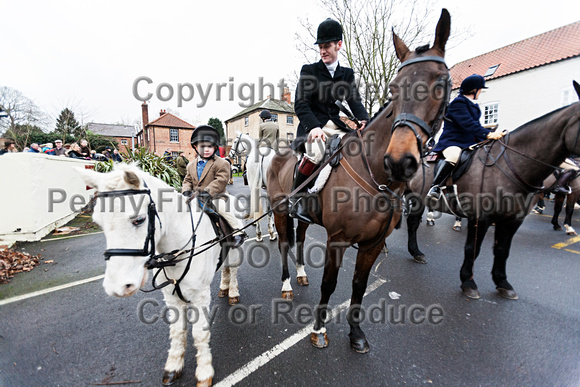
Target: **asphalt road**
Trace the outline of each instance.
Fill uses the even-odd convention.
[[[363,356],[350,350],[347,333],[349,329],[343,312],[327,326],[331,346],[322,350],[311,347],[308,332],[308,313],[318,303],[321,274],[322,242],[327,239],[323,228],[314,225],[307,232],[307,245],[312,248],[311,262],[307,269],[311,286],[300,288],[293,279],[295,298],[291,304],[279,302],[281,273],[276,242],[262,242],[272,257],[259,268],[262,255],[254,240],[247,242],[244,249],[253,251],[254,266],[244,261],[239,270],[241,304],[233,308],[217,296],[219,276],[212,283],[213,305],[216,314],[211,329],[211,345],[215,370],[214,383],[235,380],[242,386],[269,385],[297,386],[314,385],[387,385],[576,386],[580,384],[580,239],[552,230],[548,216],[529,215],[514,240],[508,265],[508,277],[520,297],[515,302],[497,296],[490,274],[492,264],[491,235],[487,237],[475,268],[475,277],[482,295],[481,300],[471,300],[461,295],[459,277],[465,233],[451,230],[454,218],[444,215],[433,228],[422,226],[419,232],[422,249],[430,263],[423,265],[415,263],[407,252],[405,227],[387,238],[389,255],[380,254],[369,281],[372,289],[364,299],[365,310],[375,312],[361,324],[372,350]],[[105,263],[102,256],[105,244],[103,233],[63,240],[25,244],[23,250],[56,261],[18,275],[8,285],[0,285],[0,386],[73,386],[120,382],[130,385],[156,386],[160,384],[169,344],[167,324],[160,319],[153,323],[143,323],[164,313],[161,292],[141,293],[126,299],[109,298],[102,288],[100,279],[14,302],[12,297],[96,277],[104,273]],[[356,250],[349,248],[346,253],[336,291],[331,299],[331,307],[339,306],[349,299]],[[190,336],[183,375],[176,386],[194,385],[195,354]],[[239,177],[231,191],[241,193],[245,190]]]

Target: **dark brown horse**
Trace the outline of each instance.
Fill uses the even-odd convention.
[[[545,179],[571,154],[580,154],[580,103],[577,103],[558,109],[523,125],[500,140],[490,142],[475,151],[472,163],[467,172],[456,181],[447,183],[456,185],[458,201],[453,199],[453,188],[445,189],[444,194],[451,206],[451,210],[446,206],[443,197],[432,207],[439,211],[458,214],[468,218],[468,230],[464,253],[464,262],[460,270],[461,288],[466,296],[479,299],[480,295],[473,277],[473,267],[488,228],[495,222],[494,249],[494,264],[492,270],[492,278],[500,295],[509,299],[518,299],[517,294],[507,279],[506,266],[512,239],[525,217],[530,211],[534,195],[540,190]],[[425,172],[425,182],[421,171],[410,182],[412,209],[407,221],[409,241],[409,251],[419,262],[424,256],[417,246],[416,233],[424,207],[423,200],[433,178],[433,168],[427,168]],[[580,97],[580,86],[574,81],[576,91]]]
[[[394,98],[393,102],[379,113],[360,134],[362,138],[353,132],[343,138],[342,158],[341,165],[333,169],[325,186],[318,194],[321,211],[319,221],[327,230],[327,244],[324,271],[321,287],[321,298],[315,314],[314,330],[311,335],[311,342],[315,347],[322,348],[328,345],[325,323],[328,311],[327,305],[337,283],[337,278],[344,252],[350,246],[358,244],[358,251],[352,285],[351,303],[347,316],[350,327],[350,338],[351,348],[360,353],[368,352],[369,348],[367,340],[359,325],[361,302],[366,289],[369,273],[383,247],[385,238],[390,234],[400,219],[402,212],[399,199],[404,187],[404,183],[390,183],[389,176],[384,166],[384,156],[390,141],[392,128],[396,117],[403,113],[411,113],[432,124],[445,101],[440,98],[427,98],[411,103],[404,98]],[[450,15],[444,9],[436,29],[435,45],[431,48],[425,46],[417,52],[411,52],[397,36],[393,34],[396,52],[403,64],[391,86],[394,95],[399,84],[420,84],[428,88],[436,89],[435,83],[443,77],[446,85],[449,74],[443,58],[450,27]],[[292,178],[297,159],[288,153],[275,156],[268,172],[268,194],[274,207],[291,192]],[[279,244],[283,267],[283,282],[289,278],[287,266],[288,252],[294,237],[294,224],[287,212],[278,207],[275,211],[275,222],[279,237]],[[297,262],[303,264],[303,245],[307,225],[299,222],[297,230]],[[417,139],[413,137],[414,145],[422,148],[427,140],[425,135],[417,146]]]

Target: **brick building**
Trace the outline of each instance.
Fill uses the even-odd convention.
[[[152,152],[160,156],[169,148],[175,158],[178,151],[181,149],[189,160],[193,160],[196,156],[190,144],[191,136],[195,126],[168,112],[161,110],[158,118],[149,122],[148,104],[142,103],[142,109],[143,129],[137,133],[137,141],[139,146],[146,147]]]
[[[88,130],[95,134],[98,134],[112,139],[117,142],[117,149],[121,152],[125,152],[132,149],[136,145],[135,136],[136,129],[133,126],[125,125],[105,124],[99,123],[88,123]]]

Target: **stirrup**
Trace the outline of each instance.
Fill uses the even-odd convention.
[[[572,193],[571,187],[567,186],[568,187],[557,185],[556,185],[552,191],[555,193],[560,193],[568,195]]]
[[[439,200],[441,197],[441,187],[440,187],[436,185],[432,187],[431,187],[429,191],[426,196],[426,200]]]

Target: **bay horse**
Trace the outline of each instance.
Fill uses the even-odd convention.
[[[536,193],[543,189],[542,183],[570,154],[580,154],[580,102],[553,111],[523,125],[496,141],[489,141],[474,151],[473,160],[467,172],[452,183],[456,186],[458,200],[451,200],[451,209],[444,204],[445,200],[441,199],[431,206],[439,211],[458,214],[468,219],[467,235],[464,250],[464,261],[460,271],[461,289],[467,297],[476,299],[481,297],[474,279],[473,267],[488,228],[495,222],[494,247],[494,262],[491,274],[499,295],[508,299],[518,299],[517,293],[507,279],[506,266],[513,237],[529,212]],[[416,232],[419,225],[424,206],[423,200],[433,179],[433,168],[427,168],[423,179],[423,173],[418,173],[409,183],[412,209],[407,220],[408,230],[408,249],[416,260],[424,259],[424,254],[418,249]],[[444,190],[445,196],[452,195],[453,188]],[[580,95],[580,86],[574,81],[575,91]]]
[[[246,166],[248,183],[250,190],[250,211],[249,218],[256,221],[263,213],[264,207],[267,212],[267,220],[269,237],[272,242],[278,238],[274,228],[274,222],[273,217],[270,211],[270,202],[267,196],[261,195],[262,188],[267,186],[267,172],[275,153],[274,149],[264,147],[260,148],[255,140],[247,134],[236,132],[237,135],[232,145],[229,155],[232,159],[237,156],[247,156]],[[256,241],[259,242],[263,241],[261,227],[259,222],[256,222]]]
[[[210,310],[210,285],[217,267],[220,250],[219,245],[203,245],[216,237],[208,217],[203,216],[197,205],[191,205],[191,212],[184,197],[167,184],[132,165],[116,164],[113,171],[105,174],[83,169],[79,171],[86,184],[97,189],[93,218],[103,229],[106,240],[106,268],[103,286],[108,296],[125,297],[133,296],[147,282],[148,270],[156,253],[163,252],[181,251],[195,245],[203,251],[188,260],[188,254],[177,254],[178,259],[186,258],[172,266],[166,266],[159,270],[154,278],[155,288],[161,288],[168,308],[172,311],[170,330],[171,343],[164,369],[163,384],[168,386],[181,376],[187,341],[187,311],[194,308],[199,312],[197,321],[192,322],[192,334],[197,352],[197,366],[195,373],[199,386],[210,386],[214,372],[210,347],[210,326],[206,316]],[[237,292],[237,266],[223,269],[221,289],[229,287],[230,297]]]
[[[356,243],[358,250],[352,284],[351,302],[347,315],[351,348],[358,353],[369,352],[369,343],[360,327],[361,305],[366,288],[370,271],[383,247],[385,239],[399,222],[401,215],[400,196],[403,192],[404,183],[390,183],[385,166],[384,156],[391,142],[391,133],[396,116],[407,114],[414,114],[433,124],[446,101],[430,96],[410,104],[402,98],[395,99],[372,120],[361,133],[354,131],[345,135],[342,140],[340,166],[333,168],[326,184],[317,194],[320,211],[320,217],[310,208],[311,213],[327,231],[327,240],[320,301],[314,314],[314,325],[310,338],[312,345],[318,348],[327,347],[329,343],[325,325],[328,317],[328,302],[336,287],[338,274],[345,250]],[[267,190],[275,212],[275,222],[279,235],[279,246],[283,267],[282,281],[288,280],[287,259],[292,242],[297,238],[297,263],[303,264],[303,246],[308,225],[299,221],[295,235],[293,221],[282,201],[292,192],[293,174],[298,158],[289,152],[281,152],[274,157],[268,173],[268,185]],[[395,87],[405,81],[415,85],[420,84],[428,88],[441,81],[446,85],[449,73],[444,61],[445,45],[449,36],[450,18],[448,11],[444,9],[437,25],[434,46],[411,52],[393,31],[395,50],[402,63],[391,87]],[[419,145],[423,147],[428,139],[426,135]]]

